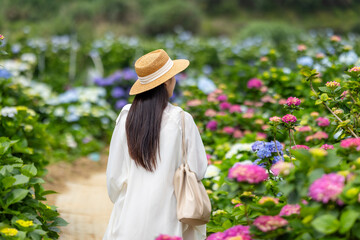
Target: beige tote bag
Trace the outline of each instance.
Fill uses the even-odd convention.
[[[175,194],[177,201],[177,217],[180,222],[193,226],[201,225],[205,224],[210,221],[211,209],[211,203],[204,186],[203,186],[202,182],[197,180],[195,173],[191,171],[187,162],[187,145],[185,145],[185,126],[184,113],[182,110],[181,114],[182,128],[182,146],[183,152],[182,163],[175,173],[174,178],[174,184]]]

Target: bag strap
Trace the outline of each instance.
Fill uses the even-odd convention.
[[[184,160],[182,160],[184,164],[187,164],[187,147],[185,143],[185,126],[184,111],[181,111],[181,119],[182,135],[182,149],[183,154],[182,159]]]

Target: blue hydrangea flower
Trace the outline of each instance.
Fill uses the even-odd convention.
[[[0,78],[2,78],[9,79],[12,75],[8,70],[0,68]]]
[[[120,87],[116,87],[112,90],[111,94],[114,98],[118,98],[123,97],[127,94],[126,93],[124,89]]]
[[[255,152],[262,148],[263,146],[264,148],[264,142],[262,141],[256,141],[256,143],[255,141],[251,147],[254,152]]]
[[[270,157],[272,156],[272,152],[270,150],[265,147],[257,151],[257,156],[262,159],[267,158],[265,157]]]

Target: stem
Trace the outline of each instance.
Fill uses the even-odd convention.
[[[247,222],[247,223],[250,227],[251,222],[250,224],[250,220],[248,216],[247,208],[247,204],[244,203],[244,212]]]
[[[276,140],[276,136],[274,136],[274,141],[276,150],[279,157],[281,157],[281,156],[277,147]]]
[[[338,121],[342,123],[343,122],[329,107],[326,103],[322,102],[322,103],[330,112]],[[346,126],[345,128],[356,138],[359,138],[350,128]],[[318,99],[318,95],[313,87],[311,78],[310,80],[310,85],[311,89],[315,94]]]
[[[290,159],[292,162],[291,149],[291,129],[289,129],[289,145],[290,143],[289,154]]]
[[[294,131],[292,131],[292,135],[293,141],[296,147],[296,145],[297,145],[295,141],[294,135]]]

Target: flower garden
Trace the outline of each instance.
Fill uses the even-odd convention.
[[[33,38],[25,33],[17,41],[11,42],[1,35],[0,78],[0,182],[1,192],[0,239],[57,239],[61,234],[59,227],[70,223],[60,217],[56,207],[44,204],[47,195],[55,192],[42,187],[47,165],[59,161],[72,161],[81,156],[87,156],[94,161],[98,161],[99,153],[109,142],[117,115],[123,106],[132,100],[128,95],[129,88],[137,78],[133,68],[134,61],[143,54],[157,48],[164,48],[172,58],[188,58],[191,63],[187,71],[176,76],[177,85],[171,101],[192,114],[201,134],[207,153],[209,166],[203,181],[211,200],[213,210],[211,220],[207,225],[208,239],[243,239],[360,239],[360,59],[360,37],[356,35],[337,36],[328,31],[324,33],[312,32],[300,39],[287,40],[279,44],[257,37],[236,41],[224,38],[201,39],[186,32],[171,36],[162,36],[147,41],[135,38],[116,38],[110,34],[93,42],[79,43],[66,36],[59,36],[48,39]],[[156,239],[180,239],[162,235]]]

